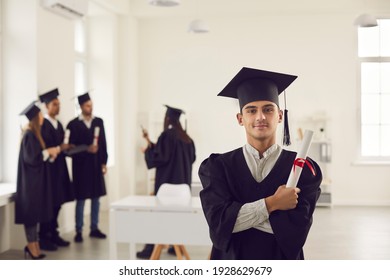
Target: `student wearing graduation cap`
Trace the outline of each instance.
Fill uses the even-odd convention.
[[[238,124],[245,128],[247,143],[242,147],[223,154],[212,154],[200,165],[199,174],[203,187],[200,193],[203,210],[208,223],[212,244],[211,259],[304,259],[303,248],[311,226],[313,212],[320,193],[320,185],[322,178],[320,167],[310,159],[311,168],[304,166],[297,188],[286,188],[286,183],[296,157],[296,153],[281,148],[276,142],[277,125],[282,122],[283,112],[279,106],[279,95],[298,77],[290,75],[248,68],[244,67],[218,95],[239,99],[240,111],[237,115]],[[285,123],[284,144],[289,144],[288,128]],[[285,122],[287,117],[285,109]]]
[[[77,147],[87,147],[72,155],[72,165],[73,183],[75,191],[76,203],[76,229],[75,242],[83,242],[82,231],[84,220],[84,207],[86,199],[91,199],[91,214],[90,237],[103,239],[106,238],[106,234],[102,233],[98,227],[100,206],[99,197],[106,195],[106,190],[104,176],[107,171],[106,165],[108,158],[106,140],[103,120],[93,115],[93,104],[88,92],[77,97],[81,110],[81,114],[70,122],[67,127],[70,131],[70,135],[69,142]],[[94,134],[98,129],[98,135]]]
[[[39,233],[41,249],[46,250],[53,251],[60,247],[70,246],[68,245],[71,244],[60,237],[58,229],[58,216],[62,204],[74,200],[74,191],[71,184],[67,167],[64,153],[62,153],[70,148],[69,144],[64,143],[65,132],[61,123],[57,118],[60,111],[60,102],[58,98],[59,92],[57,88],[56,88],[39,96],[40,101],[45,104],[47,111],[41,130],[43,140],[45,141],[46,147],[54,147],[61,151],[54,161],[48,161],[47,164],[48,170],[51,177],[51,185],[54,216],[52,220],[46,223],[41,223]]]
[[[191,186],[192,176],[192,165],[196,159],[194,142],[184,129],[182,127],[180,121],[180,116],[185,111],[165,105],[167,109],[165,114],[163,131],[159,137],[157,143],[152,143],[150,139],[147,131],[143,128],[143,136],[148,144],[144,151],[146,164],[148,169],[156,168],[154,194],[157,194],[158,190],[162,184],[166,183],[175,184],[186,184]],[[151,256],[154,246],[153,244],[147,244],[142,251],[137,253],[138,258],[148,259]],[[169,253],[174,254],[173,247],[169,249]]]
[[[26,237],[28,243],[24,250],[26,258],[37,259],[42,259],[46,256],[41,253],[39,244],[38,229],[38,224],[50,221],[53,217],[53,209],[50,182],[50,176],[45,163],[48,159],[55,160],[60,151],[55,147],[47,147],[41,133],[41,127],[44,121],[43,116],[38,106],[33,101],[20,115],[24,115],[28,118],[29,122],[27,126],[23,131],[22,140],[20,146],[17,174],[17,189],[15,199],[15,223],[24,225]]]

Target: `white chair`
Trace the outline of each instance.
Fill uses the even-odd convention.
[[[186,184],[173,184],[164,183],[160,187],[156,195],[158,202],[164,205],[182,205],[184,206],[189,204],[191,199],[191,193],[190,186]],[[178,260],[183,259],[183,255],[188,260],[190,259],[189,255],[185,247],[181,245],[174,244],[173,246]],[[163,244],[156,244],[150,258],[151,260],[155,260],[160,259],[162,249],[168,247],[167,245]]]
[[[164,205],[184,205],[184,206],[189,204],[191,199],[191,191],[189,185],[185,184],[173,184],[165,183],[160,186],[160,187],[156,195],[157,199],[158,197],[158,202]]]

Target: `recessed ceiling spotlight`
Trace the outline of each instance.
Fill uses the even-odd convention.
[[[180,4],[180,0],[149,0],[149,4],[156,6],[165,7],[169,7],[176,6]]]

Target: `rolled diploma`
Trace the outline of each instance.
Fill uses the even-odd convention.
[[[65,131],[64,139],[63,143],[65,144],[69,144],[70,132],[69,128],[68,130],[67,128]]]
[[[95,127],[94,132],[94,134],[93,145],[97,145],[98,141],[98,139],[100,131],[100,127]]]
[[[302,164],[302,166],[297,165],[297,160],[303,159],[306,160],[307,154],[310,147],[313,135],[313,131],[309,130],[305,130],[305,131],[301,145],[300,149],[297,153],[296,157],[287,182],[286,187],[296,187],[300,177],[304,164]]]

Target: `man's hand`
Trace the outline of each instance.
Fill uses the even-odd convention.
[[[52,148],[48,148],[46,149],[49,154],[49,156],[52,162],[53,161],[57,158],[57,157],[60,152],[61,152],[59,147],[50,147]]]
[[[87,152],[89,153],[96,154],[98,150],[98,145],[94,145],[92,144],[88,146]]]
[[[142,129],[142,137],[146,139],[149,139],[148,131],[146,129]]]
[[[62,143],[60,146],[61,151],[66,151],[70,149],[76,147],[72,144],[66,144]]]
[[[281,185],[273,195],[266,198],[265,197],[265,201],[269,214],[276,210],[285,210],[294,209],[296,206],[298,202],[298,194],[301,190],[298,188],[287,188],[286,185]]]
[[[147,142],[148,147],[149,147],[153,144],[152,143],[149,137],[148,132],[146,129],[142,129],[142,136]]]

